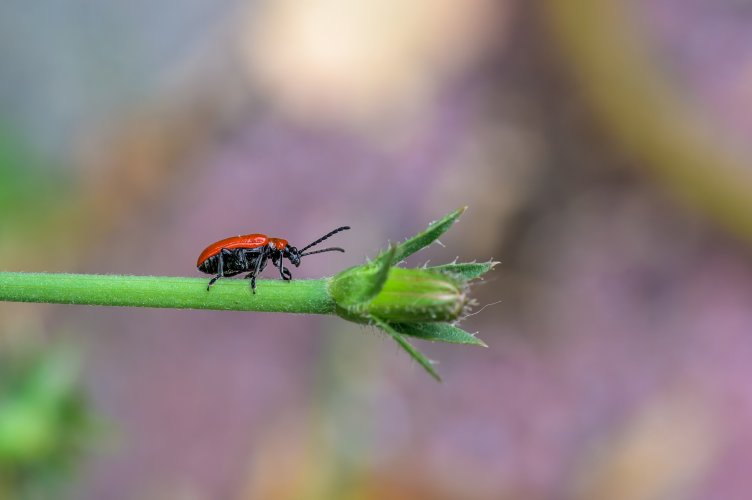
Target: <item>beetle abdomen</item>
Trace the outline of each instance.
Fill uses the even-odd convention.
[[[223,276],[231,276],[245,272],[250,272],[254,270],[256,263],[256,259],[260,257],[263,253],[264,247],[259,248],[247,249],[239,248],[227,251],[225,248],[225,253],[220,252],[207,258],[197,266],[198,270],[207,274],[217,274],[219,271],[219,259],[221,253],[223,262]]]
[[[214,255],[206,259],[198,266],[198,270],[204,273],[209,274],[216,274],[218,271],[218,255]]]

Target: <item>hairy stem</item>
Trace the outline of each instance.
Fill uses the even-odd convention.
[[[207,292],[208,279],[171,277],[29,273],[0,272],[0,301],[61,303],[66,304],[163,308],[204,309],[315,314],[333,314],[336,306],[327,291],[327,279],[282,281],[278,280],[258,280],[256,295],[252,294],[247,280],[222,279]]]

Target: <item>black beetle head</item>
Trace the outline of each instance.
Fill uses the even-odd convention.
[[[301,255],[298,249],[292,246],[288,246],[285,250],[285,256],[291,263],[297,267],[299,267],[301,259]]]

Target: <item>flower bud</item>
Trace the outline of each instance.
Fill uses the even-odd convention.
[[[463,311],[467,301],[464,284],[449,275],[420,269],[390,268],[384,284],[374,296],[370,297],[362,291],[371,290],[373,281],[379,279],[377,270],[368,266],[360,266],[348,270],[334,277],[330,285],[330,291],[337,305],[337,313],[348,320],[366,322],[371,315],[392,323],[417,323],[453,321],[459,318]]]

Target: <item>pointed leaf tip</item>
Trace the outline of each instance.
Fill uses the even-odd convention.
[[[388,323],[376,317],[371,316],[374,325],[376,325],[388,334],[416,361],[436,380],[442,382],[441,378],[435,370],[431,361],[426,356],[413,346],[397,331]]]
[[[450,275],[463,282],[467,282],[479,278],[486,273],[493,269],[497,262],[491,261],[480,263],[475,262],[467,263],[456,263],[430,267],[426,270],[434,271]]]
[[[451,227],[459,218],[464,211],[466,207],[455,210],[455,211],[439,220],[429,224],[428,228],[422,232],[406,240],[396,247],[395,261],[398,262],[417,252],[435,241]]]
[[[483,347],[488,347],[482,340],[456,326],[446,323],[397,323],[390,325],[399,333],[429,341],[471,345],[475,345]]]

